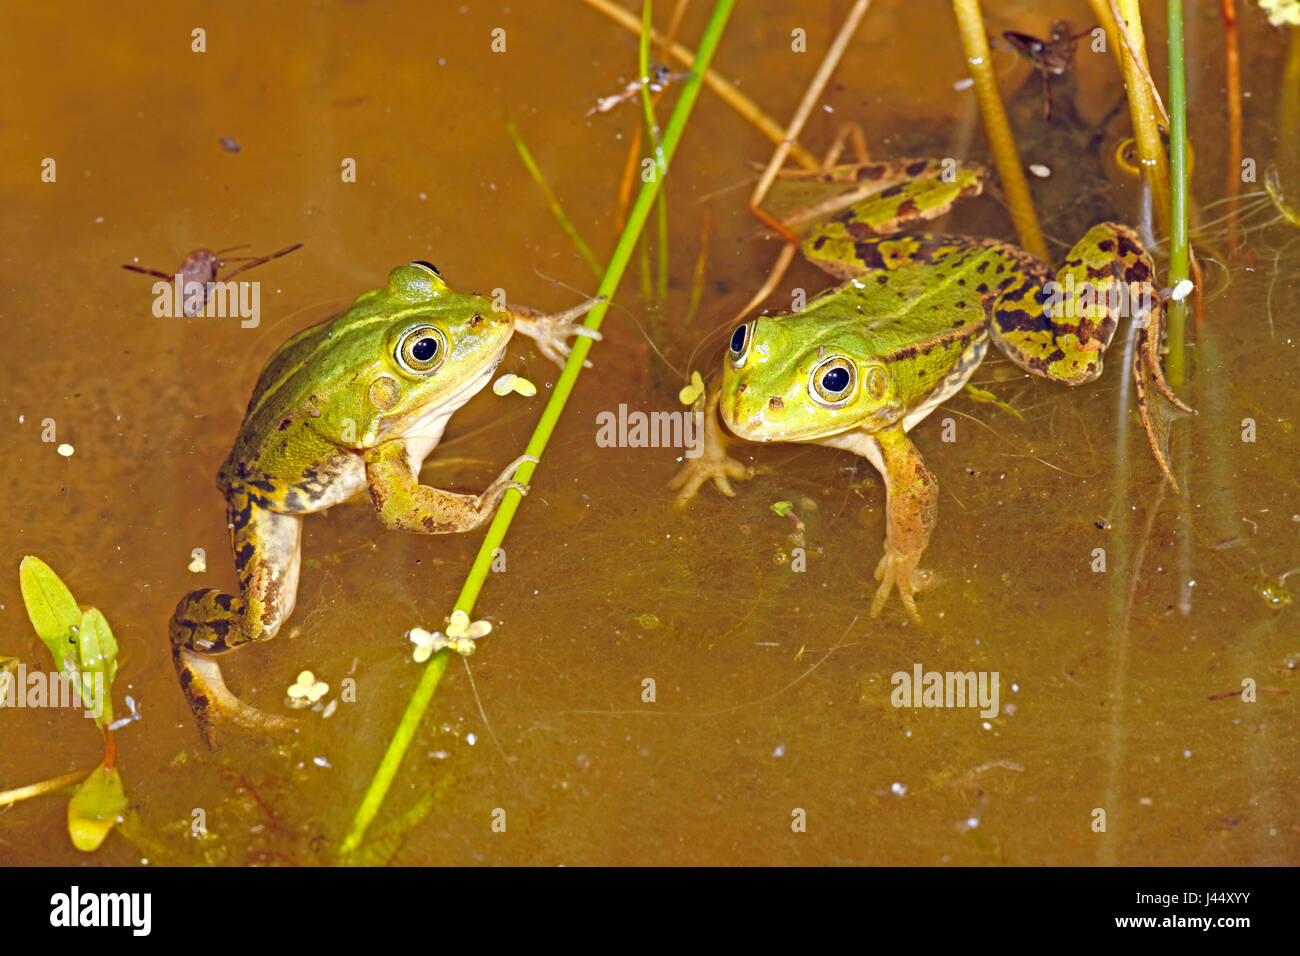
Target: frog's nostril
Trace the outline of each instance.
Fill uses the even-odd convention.
[[[744,383],[740,383],[737,387],[736,393],[738,396],[744,394],[747,390],[748,385]]]
[[[783,409],[784,403],[780,397],[774,396],[770,398],[768,403],[771,408],[777,410]]]

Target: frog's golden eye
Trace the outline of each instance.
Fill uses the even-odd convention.
[[[420,374],[430,374],[442,364],[447,347],[444,333],[434,326],[420,325],[407,330],[400,339],[395,351],[395,357],[402,368],[410,372]]]
[[[410,262],[410,266],[422,268],[431,273],[435,276],[441,278],[441,274],[437,267],[426,261],[421,261]]]
[[[845,358],[836,356],[819,363],[813,370],[810,379],[810,394],[817,403],[829,407],[837,407],[846,403],[854,393],[857,375],[856,365]]]
[[[729,359],[733,368],[740,368],[744,363],[753,338],[753,322],[740,325],[734,330],[730,340],[729,349]]]

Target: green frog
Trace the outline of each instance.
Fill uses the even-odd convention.
[[[1187,412],[1161,376],[1157,353],[1163,305],[1153,289],[1155,267],[1131,228],[1109,221],[1094,226],[1069,252],[1059,271],[1007,242],[986,239],[918,233],[892,235],[903,226],[942,214],[960,197],[981,193],[984,172],[980,167],[925,159],[866,165],[853,178],[876,187],[843,212],[813,224],[800,243],[806,258],[844,282],[813,299],[798,313],[760,316],[734,328],[721,373],[697,401],[705,406],[703,454],[687,463],[672,481],[681,506],[708,480],[731,497],[730,480],[752,477],[752,470],[727,455],[719,420],[739,438],[763,442],[809,442],[846,450],[869,460],[883,478],[886,491],[886,535],[870,614],[877,617],[895,590],[911,619],[921,621],[914,596],[930,578],[918,565],[937,521],[937,482],[906,433],[967,383],[993,341],[1020,369],[1074,387],[1101,375],[1103,353],[1124,313],[1139,325],[1135,370],[1137,405],[1166,478],[1174,481],[1146,410],[1148,386]]]
[[[394,268],[383,288],[362,294],[345,313],[293,335],[271,355],[259,377],[234,446],[218,474],[217,486],[225,497],[239,588],[234,595],[211,589],[194,591],[180,601],[169,624],[173,657],[180,683],[209,743],[218,720],[246,728],[283,730],[292,724],[243,703],[229,691],[212,656],[274,637],[294,609],[299,572],[302,518],[367,492],[381,522],[390,529],[429,534],[469,531],[487,522],[508,489],[528,490],[510,477],[527,456],[518,457],[479,495],[457,494],[419,483],[420,466],[438,444],[448,419],[491,379],[515,330],[533,338],[544,355],[562,366],[573,334],[598,339],[600,334],[575,322],[601,299],[590,300],[565,312],[548,315],[450,289],[436,268],[424,261]]]

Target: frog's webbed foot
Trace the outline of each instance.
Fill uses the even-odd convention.
[[[910,618],[917,624],[922,623],[914,598],[915,594],[929,585],[932,579],[931,573],[917,567],[922,551],[908,552],[898,551],[886,541],[885,552],[875,569],[875,579],[880,582],[870,610],[871,617],[878,617],[893,590],[897,589],[900,598]]]
[[[726,496],[735,497],[729,479],[745,480],[753,477],[754,469],[731,457],[726,452],[727,442],[718,420],[717,410],[720,394],[717,382],[713,381],[707,386],[703,400],[703,430],[699,453],[693,457],[688,452],[682,467],[668,483],[670,489],[680,489],[674,503],[677,508],[682,508],[695,496],[706,481],[712,480],[719,491]],[[700,401],[698,398],[689,413],[693,416],[700,414]]]
[[[886,535],[883,555],[875,570],[875,577],[880,583],[870,609],[871,616],[876,617],[881,613],[891,593],[896,590],[910,618],[919,625],[921,619],[913,596],[930,583],[931,575],[918,567],[937,518],[937,483],[900,423],[877,433],[846,436],[834,444],[867,457],[879,469],[886,483]]]
[[[602,337],[600,332],[576,321],[597,305],[607,300],[604,296],[591,298],[567,311],[548,314],[524,307],[509,305],[509,309],[513,316],[516,330],[532,339],[544,356],[563,368],[572,349],[567,340],[573,336],[580,336],[599,341]],[[584,367],[591,367],[590,361],[584,361]]]
[[[225,684],[219,665],[214,658],[198,653],[183,646],[174,646],[173,651],[174,666],[182,688],[197,722],[201,736],[209,747],[216,747],[223,741],[226,730],[231,728],[270,734],[285,734],[296,730],[300,726],[298,721],[272,715],[246,704],[233,694]]]
[[[754,469],[725,454],[710,456],[706,453],[698,458],[686,460],[682,467],[669,482],[668,487],[674,490],[680,489],[675,501],[675,507],[681,508],[696,495],[706,481],[712,480],[719,492],[729,497],[735,497],[735,492],[728,479],[744,480],[753,477]]]
[[[481,508],[486,508],[490,514],[508,490],[513,489],[518,491],[521,495],[526,496],[529,491],[529,486],[513,479],[513,475],[523,463],[528,462],[538,464],[541,460],[534,456],[525,454],[517,457],[504,468],[496,480],[478,496],[478,501]]]

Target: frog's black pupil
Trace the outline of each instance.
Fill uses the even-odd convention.
[[[741,325],[733,333],[730,343],[730,349],[733,353],[740,354],[744,348],[746,337],[746,326]]]
[[[436,275],[440,276],[440,271],[432,264],[426,261],[421,260],[414,263],[415,265],[424,266]]]
[[[426,337],[419,340],[412,346],[411,353],[413,357],[420,362],[426,362],[431,360],[436,355],[438,348],[438,343],[436,339],[432,337]]]
[[[835,393],[842,392],[848,387],[850,379],[849,373],[844,367],[836,367],[827,371],[824,375],[822,381],[822,385],[827,391]]]

